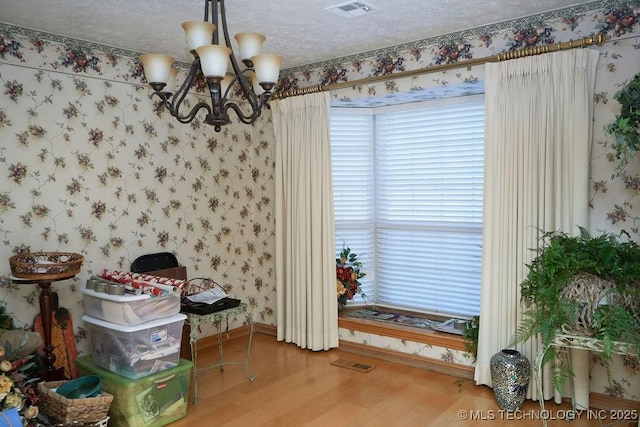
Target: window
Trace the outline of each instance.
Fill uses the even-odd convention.
[[[347,245],[361,257],[367,274],[362,283],[369,303],[444,315],[470,316],[479,314],[482,230],[484,123],[484,99],[474,96],[374,109],[349,109],[333,108],[331,114],[331,128],[336,236],[336,251]]]

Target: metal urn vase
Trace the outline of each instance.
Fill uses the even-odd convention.
[[[490,369],[494,392],[498,405],[501,409],[512,413],[521,407],[525,399],[531,374],[531,368],[529,360],[523,355],[517,351],[512,349],[504,349],[493,355],[490,360]]]

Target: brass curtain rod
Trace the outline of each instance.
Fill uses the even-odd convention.
[[[272,99],[282,99],[295,96],[334,90],[360,85],[370,84],[393,79],[401,78],[458,68],[467,67],[482,64],[522,58],[552,52],[577,48],[582,48],[596,44],[601,45],[612,37],[603,33],[600,33],[595,36],[585,37],[579,40],[541,46],[536,46],[494,55],[482,58],[472,59],[460,62],[450,63],[390,74],[369,77],[353,81],[326,85],[318,85],[305,88],[293,89],[275,93]]]

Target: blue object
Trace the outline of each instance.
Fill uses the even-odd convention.
[[[0,412],[0,427],[22,427],[22,423],[21,418],[19,412],[17,408],[11,408],[4,411]]]
[[[57,388],[56,392],[65,397],[71,399],[76,399],[94,397],[100,394],[102,386],[102,378],[96,375],[87,375],[67,382]]]

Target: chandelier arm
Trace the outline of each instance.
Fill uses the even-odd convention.
[[[192,108],[190,112],[186,115],[181,116],[176,113],[171,112],[171,115],[177,119],[181,123],[185,124],[189,123],[194,119],[196,115],[201,109],[205,109],[210,115],[211,111],[211,107],[207,103],[203,102],[199,102]]]
[[[203,102],[200,102],[195,105],[189,113],[188,115],[184,116],[179,115],[176,109],[170,108],[169,95],[163,92],[155,92],[151,95],[157,95],[162,99],[162,103],[169,113],[181,123],[185,124],[191,122],[200,109],[206,109],[210,113],[212,108],[207,104]]]
[[[168,97],[162,96],[165,101],[165,105],[170,114],[174,117],[181,123],[190,123],[201,109],[205,109],[209,114],[212,111],[210,106],[204,102],[199,102],[185,115],[180,115],[180,110],[184,100],[188,94],[189,90],[192,86],[200,66],[200,59],[196,58],[192,64],[185,80],[175,94],[172,100],[170,102]]]
[[[247,79],[243,77],[243,74],[254,70],[252,68],[248,68],[244,70],[240,71],[239,66],[233,53],[230,56],[232,66],[238,82],[241,88],[243,94],[248,101],[251,105],[254,110],[261,107],[258,97],[255,93],[253,89],[247,84]]]
[[[225,105],[225,110],[233,109],[238,117],[242,123],[246,124],[250,124],[254,122],[261,114],[261,108],[253,108],[251,115],[244,115],[239,105],[234,102],[226,102]]]
[[[251,103],[252,107],[252,113],[249,115],[245,115],[237,103],[227,101],[225,104],[225,110],[233,109],[236,113],[241,122],[245,124],[252,124],[257,118],[261,116],[263,106],[264,107],[270,109],[269,101],[272,95],[273,94],[269,92],[265,92],[259,97],[254,97],[254,102]]]
[[[234,73],[233,78],[226,88],[225,92],[222,96],[223,103],[226,103],[229,95],[230,94],[235,83],[239,81],[240,79],[238,75]]]
[[[221,2],[220,8],[222,16],[222,25],[224,30],[225,36],[227,32],[226,27],[226,22],[224,6],[224,0],[206,0],[207,6],[207,13],[208,11],[208,3],[211,3],[211,12],[212,10],[211,22],[215,25],[218,30],[213,32],[212,39],[212,44],[216,45],[220,43],[219,42],[218,32],[220,28],[218,24],[218,2]],[[205,12],[205,21],[209,21],[207,15]]]
[[[209,21],[209,8],[210,10],[209,4],[210,4],[212,0],[205,0],[204,9],[204,21]]]
[[[169,109],[176,112],[177,115],[179,109],[187,95],[195,80],[196,75],[200,67],[200,59],[196,57],[189,70],[189,72],[186,78],[183,82],[180,87],[176,92],[172,101]]]
[[[226,18],[226,10],[224,2],[224,0],[212,0],[220,3],[220,10],[221,28],[225,42],[226,46],[231,49],[233,50],[230,43],[230,39],[228,34]],[[218,30],[220,30],[220,27],[218,27]],[[216,39],[216,45],[218,41]]]
[[[247,68],[242,71],[236,58],[230,42],[230,39],[227,28],[226,15],[226,10],[224,0],[218,0],[220,4],[222,31],[226,46],[231,49],[230,60],[235,77],[241,88],[244,96],[248,99],[251,104],[253,109],[260,108],[256,102],[256,96],[247,84],[244,78],[240,78],[245,72],[253,71],[253,69]]]
[[[234,78],[224,95],[223,101],[225,112],[232,108],[242,123],[250,124],[258,118],[261,114],[262,101],[249,86],[243,75],[254,70],[251,68],[247,68],[241,70],[231,45],[227,28],[226,15],[226,10],[224,0],[219,0],[220,6],[220,16],[222,27],[222,31],[226,46],[231,49],[230,60],[234,74]],[[228,101],[227,97],[234,82],[237,82],[240,86],[242,93],[249,103],[251,107],[251,115],[245,115],[237,103]]]
[[[167,110],[171,112],[170,105],[171,105],[170,100],[171,94],[166,92],[156,91],[151,94],[152,96],[157,95],[160,99],[161,97],[161,102],[162,106],[166,108]]]

